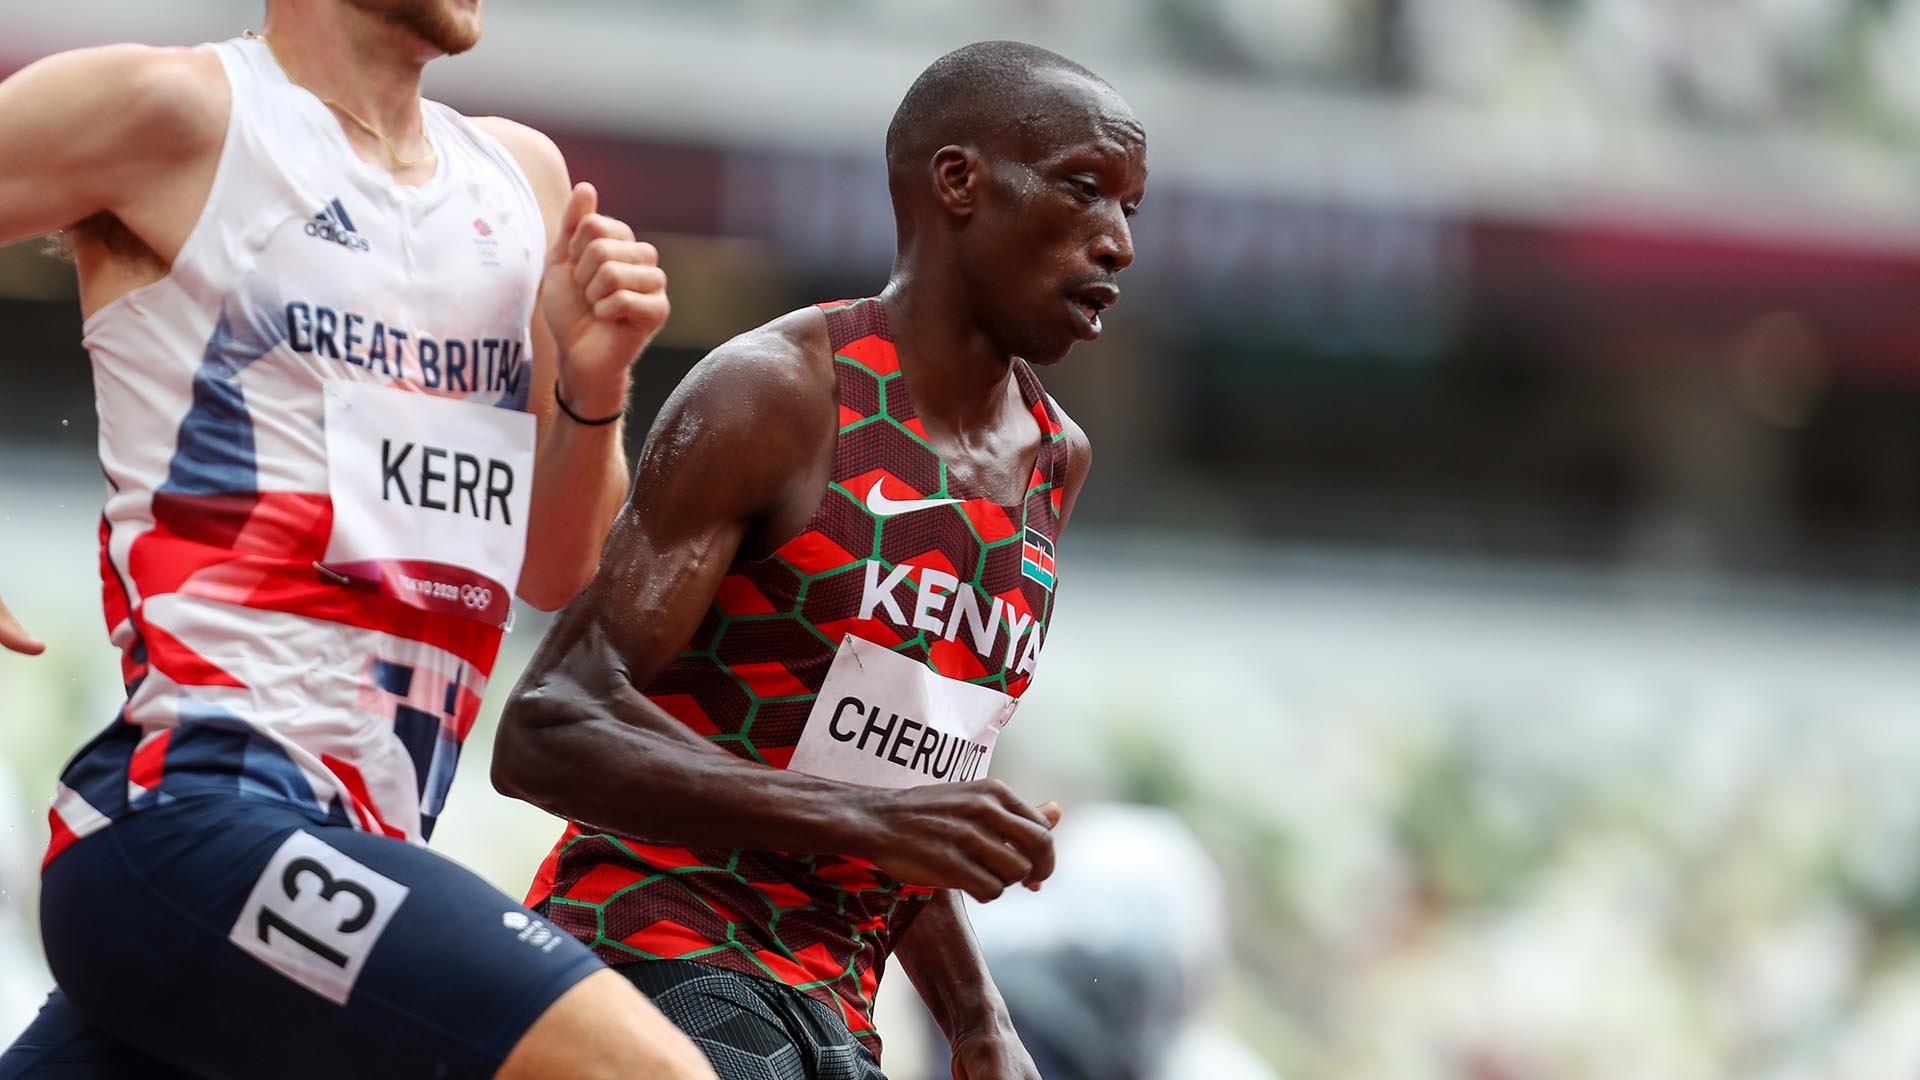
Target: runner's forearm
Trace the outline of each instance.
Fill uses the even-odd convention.
[[[965,913],[961,894],[945,889],[929,901],[905,935],[896,943],[893,955],[903,967],[950,1044],[981,1033],[1012,1030],[1006,1006],[994,984]]]
[[[532,671],[509,699],[502,716],[493,765],[495,787],[555,814],[627,836],[684,845],[774,850],[800,854],[857,854],[863,851],[868,789],[774,768],[742,758],[710,742],[630,688],[595,700],[556,672],[537,679]]]
[[[533,496],[527,550],[518,594],[536,607],[552,611],[566,604],[590,580],[609,529],[627,493],[629,474],[623,441],[624,420],[597,427],[578,423],[556,410],[548,422],[536,454]]]

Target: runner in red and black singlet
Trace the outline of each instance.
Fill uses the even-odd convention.
[[[741,563],[724,579],[690,648],[646,688],[653,703],[737,756],[787,768],[843,639],[851,635],[925,664],[941,676],[1019,696],[1031,680],[1053,600],[1052,550],[1058,529],[1064,432],[1032,369],[1017,361],[1014,379],[1043,436],[1025,493],[1008,506],[954,482],[924,432],[905,387],[879,300],[826,306],[840,418],[831,485],[805,531],[765,559]],[[570,826],[536,880],[529,902],[615,964],[641,959],[689,958],[789,984],[828,1004],[877,1053],[870,1013],[881,962],[930,892],[901,885],[863,859],[640,844],[577,823]],[[916,779],[952,780],[986,774],[981,745],[889,710],[880,715],[834,700],[826,737],[846,736],[852,753]]]
[[[624,973],[694,1038],[726,1080],[850,1080],[880,1076],[871,1002],[887,960],[897,956],[947,1033],[964,1080],[1037,1079],[968,931],[956,891],[989,901],[1014,884],[1038,885],[1051,871],[1054,806],[1033,807],[989,776],[995,744],[1036,671],[1053,610],[1056,544],[1089,466],[1086,438],[1045,394],[1034,371],[1094,337],[1133,253],[1127,219],[1145,192],[1144,135],[1123,101],[1100,79],[1045,49],[991,41],[940,59],[909,90],[886,139],[901,253],[880,297],[799,310],[723,346],[698,365],[660,414],[596,581],[553,627],[508,704],[495,754],[495,783],[572,821],[538,875],[528,902]]]

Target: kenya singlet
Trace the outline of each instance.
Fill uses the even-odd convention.
[[[830,486],[804,531],[766,559],[740,565],[726,578],[688,649],[645,690],[652,701],[717,744],[753,761],[862,784],[895,787],[984,777],[995,738],[1030,682],[1053,604],[1054,560],[1065,460],[1062,426],[1037,378],[1023,361],[1014,366],[1019,389],[1043,435],[1023,500],[1004,506],[957,488],[926,436],[903,381],[880,301],[870,299],[825,307],[836,372],[839,426]],[[577,823],[570,826],[540,872],[529,899],[613,965],[651,959],[691,959],[785,983],[837,1008],[851,1032],[878,1055],[871,1004],[890,947],[931,893],[891,880],[863,859],[677,847],[599,833]]]
[[[504,146],[443,105],[423,106],[438,171],[426,185],[411,189],[359,161],[327,106],[286,78],[261,40],[213,44],[232,87],[231,117],[208,201],[167,276],[108,305],[86,321],[108,492],[99,535],[107,627],[122,655],[127,701],[119,716],[68,765],[54,800],[49,862],[76,839],[169,798],[213,791],[283,801],[340,824],[423,842],[441,806],[498,647],[524,551],[534,440],[529,329],[545,238],[539,209],[526,179]]]

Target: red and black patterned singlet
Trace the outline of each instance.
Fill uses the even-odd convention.
[[[765,559],[738,565],[724,581],[688,649],[645,690],[652,701],[718,745],[772,767],[787,768],[842,641],[851,635],[923,664],[940,677],[986,686],[1016,698],[1027,689],[1054,603],[1053,559],[1066,461],[1061,422],[1038,379],[1023,360],[1014,365],[1019,389],[1043,436],[1022,502],[1003,506],[952,483],[908,396],[880,301],[823,304],[835,359],[839,423],[831,483],[805,530]],[[546,902],[548,919],[590,944],[609,965],[663,958],[695,960],[785,983],[837,1008],[852,1032],[879,1054],[870,1010],[889,949],[932,893],[888,878],[868,861],[842,856],[796,857],[773,852],[678,847],[604,833],[574,822],[539,871],[528,903]],[[964,753],[928,737],[917,756],[910,740],[896,761],[912,758],[931,781],[966,777]]]

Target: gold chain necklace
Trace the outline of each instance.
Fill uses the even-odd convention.
[[[426,154],[410,160],[402,155],[395,144],[384,132],[336,99],[321,99],[323,105],[335,110],[382,143],[397,168],[401,171],[412,169],[435,159],[439,153],[427,129],[424,105],[421,111],[421,134],[428,147]],[[286,69],[272,43],[266,36],[248,29],[243,36],[261,41],[267,48],[284,73]]]

